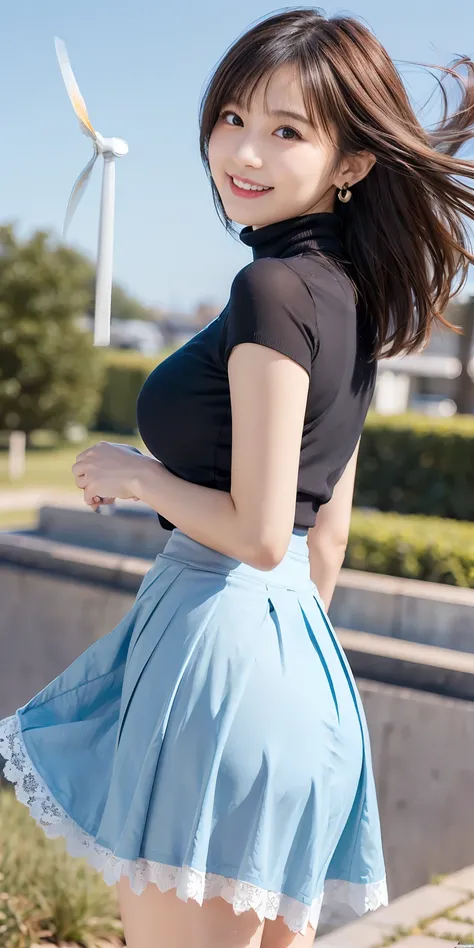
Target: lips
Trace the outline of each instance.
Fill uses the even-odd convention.
[[[235,178],[240,182],[254,186],[260,187],[269,188],[269,186],[264,185],[259,182],[256,182],[250,179],[245,178],[237,175],[230,175],[231,178]]]
[[[260,191],[241,188],[235,185],[233,181],[232,176],[228,175],[230,189],[235,196],[237,196],[248,199],[249,198],[253,199],[257,198],[262,197],[269,194],[273,189],[273,187]],[[257,183],[257,187],[265,187],[262,185],[258,185]],[[238,180],[244,180],[243,178]]]

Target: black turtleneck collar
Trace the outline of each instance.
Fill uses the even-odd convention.
[[[343,226],[341,218],[334,212],[317,212],[286,219],[260,227],[255,230],[249,225],[243,227],[239,234],[241,242],[253,249],[253,260],[262,257],[288,257],[308,252],[315,251],[343,260],[347,260],[343,240]]]

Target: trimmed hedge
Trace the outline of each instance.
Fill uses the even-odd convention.
[[[423,516],[405,516],[395,513],[382,513],[353,509],[349,541],[343,567],[390,575],[466,587],[474,588],[474,524]]]
[[[474,461],[474,416],[462,415],[440,419],[413,413],[394,416],[382,416],[369,411],[361,440],[356,478],[354,502],[355,507],[373,507],[383,511],[394,511],[405,514],[422,514],[468,521],[474,520],[474,496],[473,483]]]
[[[136,401],[142,385],[155,366],[166,356],[162,353],[158,356],[145,356],[141,353],[133,350],[104,350],[103,356],[106,368],[105,379],[100,405],[94,421],[93,429],[113,432],[126,435],[135,433],[137,429],[136,416]]]

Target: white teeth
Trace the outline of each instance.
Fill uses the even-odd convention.
[[[232,178],[233,182],[236,186],[246,190],[255,190],[260,191],[269,190],[269,187],[258,186],[247,184],[249,183],[240,182],[234,178]]]

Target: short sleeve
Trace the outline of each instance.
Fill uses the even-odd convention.
[[[226,367],[232,349],[238,344],[246,342],[257,343],[279,351],[304,367],[310,376],[313,361],[318,343],[315,304],[303,279],[290,267],[278,258],[259,258],[246,266],[237,274],[232,283],[224,332],[224,359]]]

